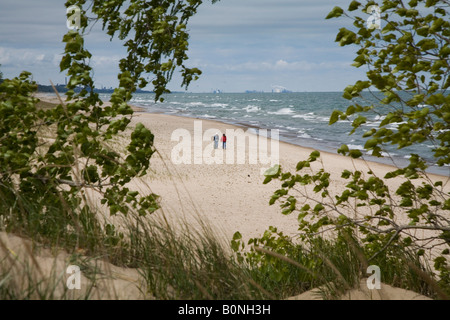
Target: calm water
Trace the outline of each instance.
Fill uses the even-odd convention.
[[[334,109],[346,110],[349,105],[349,101],[342,98],[342,94],[337,92],[325,92],[309,93],[222,93],[218,94],[176,93],[166,95],[164,103],[154,103],[154,94],[135,94],[131,103],[142,107],[149,112],[154,112],[221,121],[222,122],[255,128],[270,129],[279,129],[280,139],[298,145],[310,147],[324,151],[335,152],[341,144],[347,144],[350,148],[362,150],[366,159],[381,162],[404,166],[411,152],[422,156],[430,162],[430,171],[448,176],[450,172],[450,167],[439,167],[433,164],[432,150],[434,146],[429,142],[404,149],[396,149],[395,145],[385,149],[385,155],[391,157],[381,159],[370,156],[364,149],[365,139],[361,138],[364,132],[374,127],[378,127],[384,117],[373,112],[364,114],[369,120],[362,127],[353,134],[349,135],[352,128],[349,121],[341,121],[329,126],[329,117]],[[366,96],[365,101],[376,105],[376,100],[371,96]],[[386,114],[387,110],[385,106],[376,106],[381,114]],[[109,95],[101,95],[101,99],[108,100]],[[397,130],[395,125],[389,125],[389,129]]]

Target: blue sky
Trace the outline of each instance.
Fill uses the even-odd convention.
[[[326,15],[337,5],[347,8],[349,0],[222,0],[216,4],[204,3],[189,23],[190,36],[189,66],[199,68],[204,72],[199,80],[191,84],[188,91],[197,92],[210,92],[217,89],[227,92],[242,92],[246,90],[271,91],[274,86],[280,86],[292,91],[340,91],[364,76],[365,69],[357,69],[351,66],[357,47],[341,47],[333,41],[340,27],[351,27],[351,20],[344,18],[325,20]],[[50,0],[0,0],[0,62],[4,77],[15,77],[23,70],[32,72],[35,80],[42,84],[64,83],[65,75],[59,72],[59,63],[63,49],[62,37],[67,31],[64,1]],[[87,49],[94,55],[91,64],[95,69],[94,77],[97,87],[115,87],[117,83],[118,61],[126,53],[119,41],[112,41],[102,32],[100,22],[85,37]],[[175,76],[170,86],[170,90],[181,91],[179,78]],[[368,17],[367,13],[359,12],[362,18]]]

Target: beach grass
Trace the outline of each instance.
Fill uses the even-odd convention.
[[[292,243],[284,255],[274,254],[269,248],[257,251],[264,257],[257,263],[246,263],[236,258],[229,246],[215,229],[200,220],[196,225],[182,220],[170,222],[161,216],[148,219],[131,214],[123,224],[126,235],[122,238],[98,230],[86,229],[75,234],[61,232],[56,225],[43,231],[37,220],[40,214],[27,212],[30,221],[22,222],[22,227],[9,225],[10,231],[34,239],[33,245],[51,248],[52,253],[58,248],[69,253],[70,261],[66,261],[66,267],[69,263],[81,266],[82,274],[89,279],[82,295],[78,294],[77,299],[91,299],[98,279],[113,281],[114,277],[95,266],[102,261],[113,265],[136,270],[140,279],[132,281],[140,295],[131,298],[182,300],[222,300],[285,299],[319,287],[322,299],[338,299],[351,289],[357,288],[361,280],[368,275],[363,273],[368,263],[362,259],[354,245],[341,240],[323,240],[312,242],[307,246]],[[0,299],[72,299],[74,294],[64,286],[67,277],[53,270],[45,276],[36,272],[38,262],[33,259],[35,251],[28,248],[29,259],[19,263],[16,256],[12,258],[14,262],[8,261],[12,255],[4,256],[0,263]],[[437,294],[416,270],[429,275],[430,271],[412,254],[399,249],[389,257],[380,257],[376,262],[383,270],[383,283],[410,290],[435,299]],[[115,298],[112,292],[103,292],[96,295],[108,299]],[[17,283],[18,279],[26,279],[25,284]],[[271,264],[265,264],[266,259],[271,259]],[[56,259],[51,264],[58,264]]]

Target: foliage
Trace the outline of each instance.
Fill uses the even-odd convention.
[[[111,37],[118,33],[128,50],[128,57],[120,61],[119,87],[115,89],[110,100],[111,106],[104,106],[95,90],[90,64],[91,54],[85,47],[83,33],[88,27],[87,10],[82,10],[87,1],[68,0],[65,6],[78,5],[81,9],[81,29],[69,31],[62,39],[65,44],[64,55],[60,63],[61,72],[65,72],[69,78],[66,95],[67,99],[54,108],[36,108],[39,100],[33,97],[37,87],[28,72],[24,72],[17,78],[5,80],[0,86],[0,197],[2,208],[0,215],[10,229],[39,225],[32,231],[43,235],[56,234],[52,224],[63,234],[68,232],[76,238],[91,232],[102,232],[91,206],[106,205],[111,215],[126,214],[132,210],[144,216],[158,209],[157,195],[153,194],[140,194],[125,186],[134,178],[146,174],[154,149],[153,145],[154,135],[139,122],[131,133],[129,145],[121,152],[110,145],[119,134],[128,133],[133,109],[127,104],[138,86],[146,86],[145,74],[152,74],[156,77],[153,81],[157,100],[167,91],[166,86],[176,68],[181,67],[185,87],[200,74],[199,69],[185,67],[187,44],[186,24],[202,1],[131,1],[92,1],[91,10],[102,23]],[[109,224],[105,230],[113,239],[121,237]],[[91,203],[91,194],[100,194],[101,203]],[[80,245],[79,238],[73,241]],[[133,34],[134,39],[126,39]]]
[[[177,219],[175,226],[167,222],[164,217],[155,217],[151,221],[138,217],[129,223],[130,237],[130,257],[136,264],[145,280],[146,288],[153,297],[157,299],[234,300],[266,299],[271,297],[270,293],[262,290],[260,285],[254,281],[245,266],[236,262],[229,249],[226,242],[221,241],[214,229],[199,218],[195,225],[183,219]]]
[[[334,239],[326,239],[322,237],[305,237],[299,244],[273,227],[270,227],[261,238],[249,240],[250,249],[246,250],[240,232],[235,233],[232,243],[232,247],[241,263],[245,263],[249,268],[254,279],[263,286],[265,290],[271,292],[281,299],[296,295],[309,290],[318,288],[322,299],[338,299],[348,290],[359,286],[361,278],[365,278],[369,276],[367,256],[355,237],[351,228],[342,228]],[[421,262],[418,256],[400,247],[390,247],[383,255],[371,262],[384,271],[382,281],[400,287],[409,289],[427,296],[436,296],[433,287],[420,278],[416,270],[426,273],[431,269]]]
[[[358,67],[364,66],[368,68],[366,81],[359,81],[345,88],[343,97],[350,100],[359,96],[364,89],[378,90],[384,94],[381,104],[390,106],[391,110],[386,115],[379,127],[366,132],[364,136],[368,138],[365,148],[372,151],[373,156],[381,156],[383,144],[393,144],[401,148],[426,141],[432,142],[436,146],[433,150],[436,163],[441,166],[450,163],[449,131],[450,113],[450,97],[446,92],[450,85],[450,23],[447,18],[450,13],[448,1],[410,1],[406,6],[400,1],[384,1],[380,8],[383,28],[379,30],[366,28],[364,19],[357,16],[353,18],[357,33],[342,27],[335,40],[342,46],[354,44],[360,46],[353,66]],[[374,106],[362,106],[354,103],[348,107],[346,112],[334,111],[330,119],[330,124],[357,115],[352,121],[353,131],[365,122],[364,112],[374,109]],[[409,176],[415,176],[415,170],[424,168],[427,164],[419,157],[415,157],[416,163],[408,170],[397,172]],[[349,12],[361,8],[365,10],[375,3],[369,2],[364,6],[353,0],[349,8]],[[397,125],[397,130],[388,129],[393,125]],[[349,153],[343,150],[343,154]]]
[[[432,151],[437,165],[447,167],[450,163],[450,96],[447,92],[450,82],[450,30],[448,1],[384,1],[380,7],[381,29],[369,27],[364,19],[357,15],[353,17],[348,14],[361,8],[364,12],[377,3],[352,1],[347,12],[336,6],[326,19],[344,16],[353,19],[355,30],[340,29],[335,40],[342,46],[353,45],[359,46],[353,67],[367,67],[367,79],[346,87],[342,96],[353,103],[344,111],[335,110],[330,117],[330,125],[340,121],[350,121],[353,127],[352,134],[366,122],[367,112],[374,112],[383,117],[380,126],[363,134],[366,139],[365,148],[374,156],[382,157],[386,145],[393,145],[402,148],[427,141],[435,146]],[[345,187],[342,193],[334,193],[330,185],[336,182],[320,163],[320,152],[314,151],[307,160],[298,162],[295,173],[285,172],[278,166],[267,171],[264,184],[276,179],[281,182],[281,188],[275,192],[270,201],[270,205],[279,201],[283,214],[298,213],[300,238],[305,242],[333,236],[343,228],[351,228],[361,245],[362,251],[369,263],[380,264],[387,261],[402,263],[400,256],[392,255],[392,248],[410,249],[418,258],[428,254],[434,258],[434,266],[438,275],[433,276],[447,293],[439,296],[448,298],[450,285],[448,257],[450,242],[450,198],[447,185],[449,178],[443,177],[437,181],[431,179],[426,170],[429,164],[419,155],[411,154],[408,165],[394,170],[380,178],[373,172],[346,169],[341,174],[340,181]],[[362,152],[343,145],[337,152],[355,159],[362,157]],[[378,97],[379,105],[363,105],[363,93]],[[395,191],[388,188],[386,181],[394,178],[402,181]],[[266,242],[264,235],[261,239],[251,239],[251,243]],[[419,231],[429,232],[421,236]]]

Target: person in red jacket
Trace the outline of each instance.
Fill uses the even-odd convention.
[[[227,138],[225,134],[224,133],[221,139],[221,140],[223,144],[223,149],[226,149],[226,144]]]

